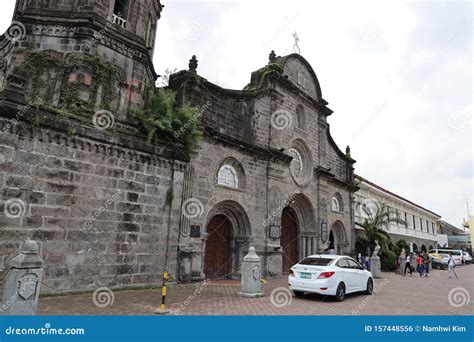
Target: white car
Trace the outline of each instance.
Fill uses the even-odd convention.
[[[463,252],[463,256],[465,264],[471,264],[472,262],[472,258],[470,254],[466,252]]]
[[[449,255],[449,253],[451,253],[454,260],[455,265],[457,266],[463,264],[463,251],[461,250],[456,250],[444,248],[437,248],[429,251],[429,254],[437,253],[440,254],[445,254]]]
[[[351,257],[336,255],[311,255],[299,262],[290,269],[288,281],[289,287],[296,296],[303,296],[305,292],[315,293],[333,296],[339,301],[344,300],[346,294],[361,291],[372,295],[374,283],[371,273]]]

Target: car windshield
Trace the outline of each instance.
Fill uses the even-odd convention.
[[[303,260],[298,263],[302,265],[323,266],[326,266],[330,264],[334,259],[330,258],[309,257]]]

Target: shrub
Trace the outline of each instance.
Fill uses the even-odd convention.
[[[147,90],[144,108],[135,111],[135,116],[139,131],[147,136],[147,143],[154,144],[161,140],[168,140],[172,142],[179,142],[183,144],[188,152],[195,148],[201,140],[203,132],[201,122],[202,113],[197,109],[186,104],[179,107],[176,104],[176,93],[170,90],[162,88],[158,90],[152,88]]]

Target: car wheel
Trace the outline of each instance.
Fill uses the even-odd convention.
[[[304,296],[304,292],[300,291],[293,291],[296,297],[302,297]]]
[[[335,297],[337,301],[343,301],[345,297],[345,287],[344,283],[339,283],[339,284],[337,288]]]
[[[365,293],[369,295],[371,295],[373,292],[373,282],[372,278],[369,278],[367,282],[367,285]]]

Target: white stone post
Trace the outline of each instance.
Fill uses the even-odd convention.
[[[3,292],[2,305],[0,308],[0,314],[5,315],[35,315],[37,308],[43,269],[43,261],[39,254],[39,247],[36,241],[29,240],[24,243],[19,254],[7,262],[6,266],[9,270],[6,278]]]
[[[238,293],[240,296],[254,298],[263,296],[263,293],[261,291],[261,263],[260,258],[255,252],[255,248],[250,246],[248,254],[244,258],[242,263],[241,282],[241,292]]]

